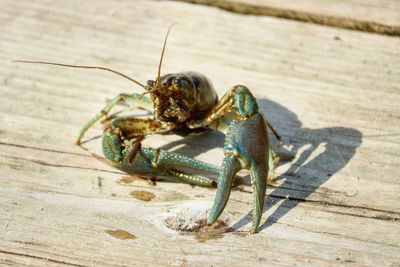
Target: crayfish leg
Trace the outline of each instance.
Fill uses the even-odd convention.
[[[130,174],[148,177],[162,177],[173,181],[186,183],[206,187],[216,187],[216,182],[209,178],[201,175],[191,174],[179,169],[181,168],[189,168],[214,172],[219,168],[213,165],[189,158],[179,154],[149,147],[144,147],[140,146],[134,158],[132,160],[130,157],[132,150],[136,148],[132,146],[127,146],[122,152],[122,160],[116,164],[114,161],[114,166]]]
[[[207,177],[201,176],[199,175],[189,174],[173,168],[169,168],[166,172],[166,178],[170,178],[169,179],[174,181],[181,182],[193,185],[196,185],[204,187],[216,187],[217,183],[213,180]]]
[[[182,155],[177,153],[170,152],[163,150],[161,150],[158,159],[158,164],[165,166],[176,166],[193,169],[206,172],[217,173],[220,171],[220,168],[214,165]]]
[[[114,106],[118,104],[127,104],[130,109],[137,108],[146,110],[151,111],[152,107],[152,103],[150,98],[142,96],[136,93],[131,94],[120,94],[112,99],[107,101],[106,106],[97,114],[84,125],[80,131],[75,144],[80,145],[82,138],[87,131],[92,126],[98,121],[103,118],[108,116],[109,113]]]
[[[173,124],[159,122],[152,119],[144,119],[131,116],[124,117],[118,117],[112,120],[107,124],[103,133],[103,153],[107,159],[115,163],[122,161],[123,157],[128,157],[128,163],[130,163],[139,151],[141,146],[140,142],[143,140],[146,135],[167,132],[173,128]],[[130,151],[129,155],[122,155],[123,147],[130,147]]]

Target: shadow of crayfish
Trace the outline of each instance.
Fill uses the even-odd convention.
[[[284,200],[273,213],[259,229],[261,231],[276,222],[300,203],[304,201],[332,176],[343,168],[351,159],[354,155],[356,150],[362,143],[362,136],[361,132],[352,128],[338,127],[330,127],[318,129],[312,129],[303,127],[296,114],[276,102],[260,98],[259,103],[260,112],[267,116],[269,121],[278,131],[283,136],[285,143],[291,146],[291,153],[298,156],[291,164],[287,171],[276,177],[275,182],[284,179],[283,183],[278,186],[271,192],[270,196]],[[163,149],[170,149],[179,146],[174,152],[194,157],[211,149],[218,147],[223,147],[224,135],[215,131],[207,131],[202,134],[194,136],[189,135],[182,139],[164,146]],[[231,228],[238,229],[251,222],[251,216],[246,215],[234,224]],[[271,207],[271,203],[266,203],[264,213]],[[277,144],[273,144],[275,148]]]

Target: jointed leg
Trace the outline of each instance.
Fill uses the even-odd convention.
[[[236,119],[242,120],[250,116],[258,111],[258,106],[255,99],[250,92],[248,88],[238,85],[230,89],[219,101],[213,109],[205,119],[192,121],[188,125],[189,128],[199,128],[208,126],[212,124],[218,125],[223,123],[223,118],[233,110],[236,114]],[[278,142],[280,143],[282,142],[282,138],[273,126],[265,119],[268,126],[271,130]],[[220,129],[224,129],[226,127],[220,127]]]
[[[194,185],[209,187],[215,187],[217,182],[207,177],[201,175],[191,174],[180,169],[183,168],[188,168],[205,171],[206,172],[217,173],[220,169],[216,166],[193,159],[176,153],[172,153],[165,150],[139,146],[135,156],[131,159],[132,152],[135,148],[132,146],[127,146],[122,151],[121,160],[118,162],[112,161],[114,166],[130,174],[151,177],[163,177],[173,181],[182,182]]]
[[[119,117],[109,122],[104,131],[103,136],[103,152],[106,157],[113,162],[116,163],[120,162],[122,158],[123,147],[132,147],[130,156],[129,154],[129,159],[133,159],[139,150],[141,145],[140,143],[146,135],[160,133],[164,133],[174,128],[174,123],[159,122],[152,119],[144,119],[131,116],[126,117]]]
[[[214,165],[197,160],[180,154],[164,151],[166,150],[161,150],[157,161],[159,165],[172,166],[177,166],[187,168],[195,169],[201,171],[211,172],[218,173],[220,170],[220,168]]]
[[[215,187],[217,183],[213,180],[209,178],[203,176],[192,174],[187,173],[178,169],[179,168],[187,168],[199,170],[207,172],[216,173],[220,172],[217,166],[210,164],[181,155],[176,153],[172,153],[164,150],[160,150],[159,156],[154,158],[152,166],[160,171],[165,171],[169,178],[176,181],[181,182],[202,186],[209,187]]]
[[[96,115],[85,124],[81,130],[75,144],[79,145],[83,136],[89,128],[99,120],[107,116],[113,107],[118,104],[127,104],[132,107],[135,107],[145,109],[151,111],[152,105],[152,101],[147,97],[139,95],[135,93],[130,95],[128,94],[121,94],[114,98],[108,101],[105,107],[101,110],[99,114]]]
[[[202,169],[209,171],[217,171],[218,167],[208,164],[177,154],[167,152],[159,149],[147,148],[141,146],[141,142],[146,135],[150,134],[166,132],[173,128],[172,124],[160,122],[150,119],[143,119],[132,117],[119,117],[108,123],[103,134],[103,154],[117,167],[134,174],[164,176],[170,179],[183,182],[205,186],[213,186],[216,182],[205,177],[185,173],[175,168],[180,167],[188,167]]]
[[[219,167],[203,162],[175,153],[171,153],[164,150],[141,146],[141,142],[146,135],[150,134],[166,132],[175,127],[173,123],[160,122],[150,119],[143,119],[130,116],[128,117],[119,117],[108,123],[103,135],[103,153],[115,166],[133,174],[152,176],[161,176],[173,180],[203,186],[214,186],[217,184],[211,179],[198,175],[189,174],[178,169],[179,168],[189,168],[209,172],[219,172]]]

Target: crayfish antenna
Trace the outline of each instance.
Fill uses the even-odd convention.
[[[145,89],[146,89],[146,86],[134,79],[126,75],[115,70],[104,67],[98,66],[90,66],[80,65],[64,64],[52,62],[38,61],[18,60],[14,60],[10,62],[23,63],[42,64],[58,66],[76,68],[92,69],[96,69],[103,70],[111,72],[131,81]]]
[[[161,83],[160,79],[161,73],[161,68],[164,55],[167,41],[168,37],[172,27],[178,23],[174,23],[170,25],[166,34],[164,42],[160,59],[158,68],[157,81],[157,87],[154,87],[160,89]],[[151,90],[147,92],[150,93],[156,90],[155,88],[154,90]]]

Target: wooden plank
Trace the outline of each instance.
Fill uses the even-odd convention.
[[[196,70],[208,75],[221,95],[235,84],[246,84],[259,100],[260,109],[283,135],[286,144],[296,156],[294,160],[279,167],[276,182],[268,188],[262,227],[257,235],[247,235],[251,220],[248,214],[252,206],[250,181],[244,176],[243,184],[233,190],[219,228],[183,233],[170,228],[178,218],[186,226],[205,218],[216,191],[177,183],[159,182],[154,186],[145,181],[129,177],[107,165],[101,158],[101,141],[97,138],[84,144],[85,151],[73,144],[80,127],[104,105],[104,100],[122,92],[142,92],[125,81],[106,73],[10,63],[1,65],[0,146],[0,263],[7,265],[37,265],[110,266],[184,266],[341,265],[345,264],[397,266],[400,261],[400,203],[399,161],[400,147],[399,72],[400,60],[399,51],[400,39],[267,17],[249,17],[212,8],[176,2],[150,1],[56,2],[48,0],[40,2],[26,2],[3,1],[0,13],[0,58],[5,62],[15,59],[33,59],[108,66],[129,73],[141,81],[154,77],[166,28],[173,22],[179,22],[172,31],[163,66],[163,73],[185,70]],[[145,141],[145,145],[161,146],[216,164],[221,163],[223,136],[210,132],[200,136],[182,138],[174,135],[154,136]],[[153,193],[156,197],[148,203],[132,197],[131,192],[139,190]],[[88,133],[87,139],[101,135],[101,127],[97,125]],[[116,229],[120,235],[111,235]]]
[[[400,36],[400,3],[395,0],[369,0],[365,1],[353,0],[322,0],[299,0],[301,1],[279,0],[202,0],[178,0],[180,1],[213,6],[227,10],[243,14],[266,15],[314,23],[336,27],[352,29],[370,32]]]

